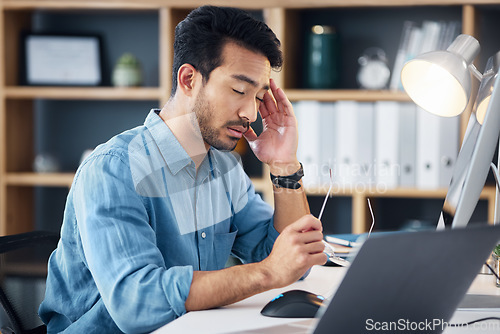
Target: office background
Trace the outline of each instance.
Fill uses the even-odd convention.
[[[3,77],[0,112],[1,116],[0,233],[9,234],[34,229],[59,230],[71,176],[78,166],[82,153],[126,129],[142,124],[150,109],[161,107],[168,98],[170,90],[170,67],[174,26],[194,7],[207,3],[194,1],[185,6],[169,0],[121,1],[30,1],[4,0],[0,3],[1,12],[0,29],[3,37],[0,48],[4,56],[0,72]],[[410,102],[403,92],[361,90],[356,80],[359,56],[369,47],[379,47],[385,51],[389,68],[393,68],[404,22],[410,20],[421,26],[423,21],[459,21],[462,32],[477,36],[483,48],[476,65],[482,71],[488,57],[500,49],[500,41],[494,36],[500,27],[500,1],[432,1],[423,6],[417,1],[382,1],[367,7],[364,1],[346,1],[328,0],[321,3],[274,1],[243,2],[231,2],[232,6],[246,7],[257,17],[267,20],[284,44],[285,66],[282,72],[273,74],[294,103],[303,100],[318,100],[326,103],[347,100],[363,102],[389,101]],[[101,37],[103,78],[102,85],[95,87],[43,87],[24,85],[22,79],[23,62],[21,48],[23,33],[38,33],[76,35],[97,34]],[[416,188],[401,192],[397,189],[389,194],[368,193],[360,195],[347,191],[331,198],[326,207],[323,220],[325,233],[361,232],[370,222],[364,198],[369,197],[374,205],[377,229],[398,229],[413,221],[436,223],[444,199],[445,189],[420,190]],[[304,47],[309,28],[316,24],[335,26],[339,39],[340,81],[335,89],[321,90],[303,90]],[[125,52],[132,52],[141,62],[144,80],[141,87],[126,89],[113,88],[111,82],[112,69],[118,58]],[[243,143],[241,150],[245,167],[266,200],[270,199],[271,190],[267,173]],[[59,162],[60,172],[48,175],[32,172],[35,156],[49,153]],[[491,190],[480,202],[472,220],[481,222],[491,218],[492,194]],[[312,192],[308,196],[312,214],[318,215],[326,191],[320,193]],[[465,123],[469,116],[463,115],[461,121]]]

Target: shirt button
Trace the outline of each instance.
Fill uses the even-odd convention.
[[[204,240],[206,237],[206,233],[204,232],[203,233],[202,231],[201,236]]]

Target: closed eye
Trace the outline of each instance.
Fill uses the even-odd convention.
[[[244,95],[246,93],[236,90],[237,89],[233,89],[234,92],[240,95]],[[263,99],[258,97],[256,97],[257,100],[261,102],[263,102]]]

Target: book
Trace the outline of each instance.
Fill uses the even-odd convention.
[[[409,37],[408,46],[405,62],[406,62],[413,59],[418,55],[420,54],[423,39],[423,35],[422,28],[417,26],[413,26],[410,33]]]
[[[335,245],[339,245],[349,247],[357,247],[361,245],[363,243],[357,242],[357,241],[361,234],[336,234],[332,235],[327,235],[325,236],[325,240],[330,243]]]
[[[353,250],[353,247],[346,246],[335,243],[332,243],[328,242],[329,246],[330,245],[337,256],[345,257],[345,256],[350,254]]]
[[[458,36],[461,30],[461,22],[455,21],[449,21],[451,22],[443,23],[444,27],[441,32],[437,48],[439,50],[446,50],[457,36]]]
[[[379,231],[375,231],[371,233],[371,234],[367,232],[358,234],[351,233],[339,234],[329,234],[324,236],[324,239],[335,247],[335,245],[338,245],[350,248],[360,247],[366,239],[390,234],[401,233],[410,233],[418,231],[419,229],[413,230],[397,230]],[[430,228],[423,228],[419,230],[430,230]],[[339,247],[339,251],[344,248]]]
[[[422,42],[420,46],[419,54],[437,50],[439,46],[440,41],[440,37],[445,24],[443,22],[431,21],[427,20],[422,23]]]
[[[445,50],[453,41],[460,31],[460,22],[452,21],[448,22],[442,21],[436,21],[424,20],[420,28],[414,21],[406,21],[404,22],[391,76],[389,87],[392,90],[403,90],[400,78],[401,71],[405,63],[418,55],[432,51],[439,50]]]
[[[410,35],[415,26],[415,23],[411,21],[405,21],[403,25],[402,31],[398,48],[394,64],[389,86],[390,90],[401,90],[401,85],[400,74],[404,64],[407,59],[407,55],[409,43]]]

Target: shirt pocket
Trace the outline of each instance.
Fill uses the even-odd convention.
[[[217,269],[223,269],[228,259],[232,249],[238,230],[235,225],[231,224],[229,233],[216,233],[214,236],[214,252]]]

